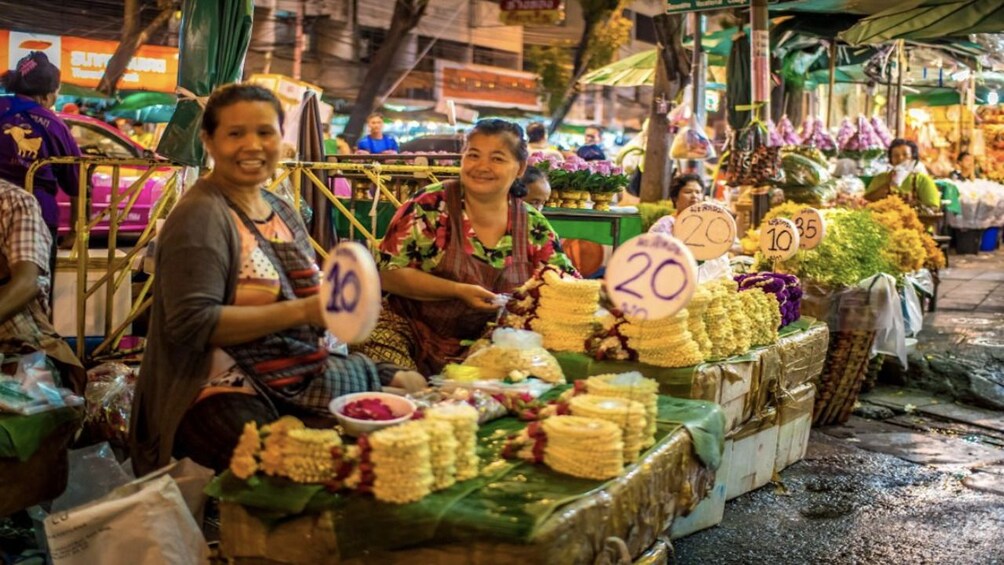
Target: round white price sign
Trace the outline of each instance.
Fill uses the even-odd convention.
[[[726,209],[721,206],[710,203],[700,203],[692,206],[683,211],[676,220],[673,230],[675,236],[684,242],[697,260],[710,260],[723,256],[734,244],[737,229],[734,218]]]
[[[340,340],[350,344],[359,343],[366,340],[376,325],[382,307],[380,279],[374,260],[366,248],[358,242],[343,242],[333,249],[324,264],[320,292],[322,313],[328,330]]]
[[[615,307],[621,310],[629,319],[652,320],[667,317],[679,311],[689,303],[698,283],[696,262],[690,250],[679,239],[660,233],[646,233],[632,239],[617,248],[608,263],[605,279],[608,294]]]
[[[799,245],[800,249],[809,250],[815,248],[825,236],[825,223],[819,211],[813,208],[803,208],[793,219],[799,234]]]
[[[794,221],[782,218],[774,218],[760,226],[760,251],[768,259],[781,261],[791,258],[799,250],[799,234]]]

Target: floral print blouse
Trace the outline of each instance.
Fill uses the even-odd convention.
[[[377,261],[380,271],[407,267],[429,272],[433,271],[442,259],[449,237],[450,221],[447,206],[447,193],[442,184],[434,184],[427,187],[401,206],[391,222],[379,248]],[[528,243],[527,257],[535,265],[549,264],[569,273],[577,274],[570,260],[561,250],[559,238],[544,216],[534,208],[525,205],[527,211]],[[512,262],[512,249],[511,220],[507,232],[493,249],[479,241],[465,212],[462,223],[465,234],[464,243],[466,252],[500,270]]]

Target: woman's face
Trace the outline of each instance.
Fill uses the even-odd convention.
[[[237,188],[258,188],[272,175],[278,164],[282,139],[278,116],[273,105],[262,101],[240,101],[217,110],[217,128],[211,136],[202,131],[202,140],[214,162],[213,176]]]
[[[548,179],[542,177],[531,183],[526,185],[527,191],[526,202],[538,210],[543,209],[544,205],[550,199],[551,189]]]
[[[893,148],[890,153],[890,164],[895,167],[911,159],[912,159],[911,147],[905,145],[901,145]]]
[[[465,191],[478,196],[495,196],[507,194],[513,182],[525,172],[526,164],[519,161],[513,149],[512,142],[508,133],[492,134],[474,133],[470,137],[462,158],[460,178]]]
[[[703,199],[703,190],[700,184],[695,181],[688,181],[680,191],[673,204],[679,213],[693,205],[700,203]]]

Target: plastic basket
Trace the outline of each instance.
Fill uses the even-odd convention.
[[[960,228],[955,230],[955,248],[958,254],[977,254],[980,249],[984,231],[983,229],[964,229]]]
[[[999,248],[1000,242],[1000,237],[1001,227],[991,227],[984,230],[981,240],[980,251],[989,252],[994,251]]]
[[[813,426],[837,424],[844,424],[850,416],[868,372],[871,347],[876,335],[876,331],[862,330],[832,332],[829,344],[824,369],[817,388],[813,419]]]

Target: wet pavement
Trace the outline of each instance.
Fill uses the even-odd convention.
[[[942,271],[936,312],[927,315],[907,371],[885,364],[878,388],[862,395],[857,414],[845,425],[813,429],[806,458],[782,472],[774,483],[727,503],[724,521],[718,526],[673,542],[678,564],[774,563],[897,564],[901,563],[1004,564],[1004,251],[990,254],[951,257],[951,268]]]

